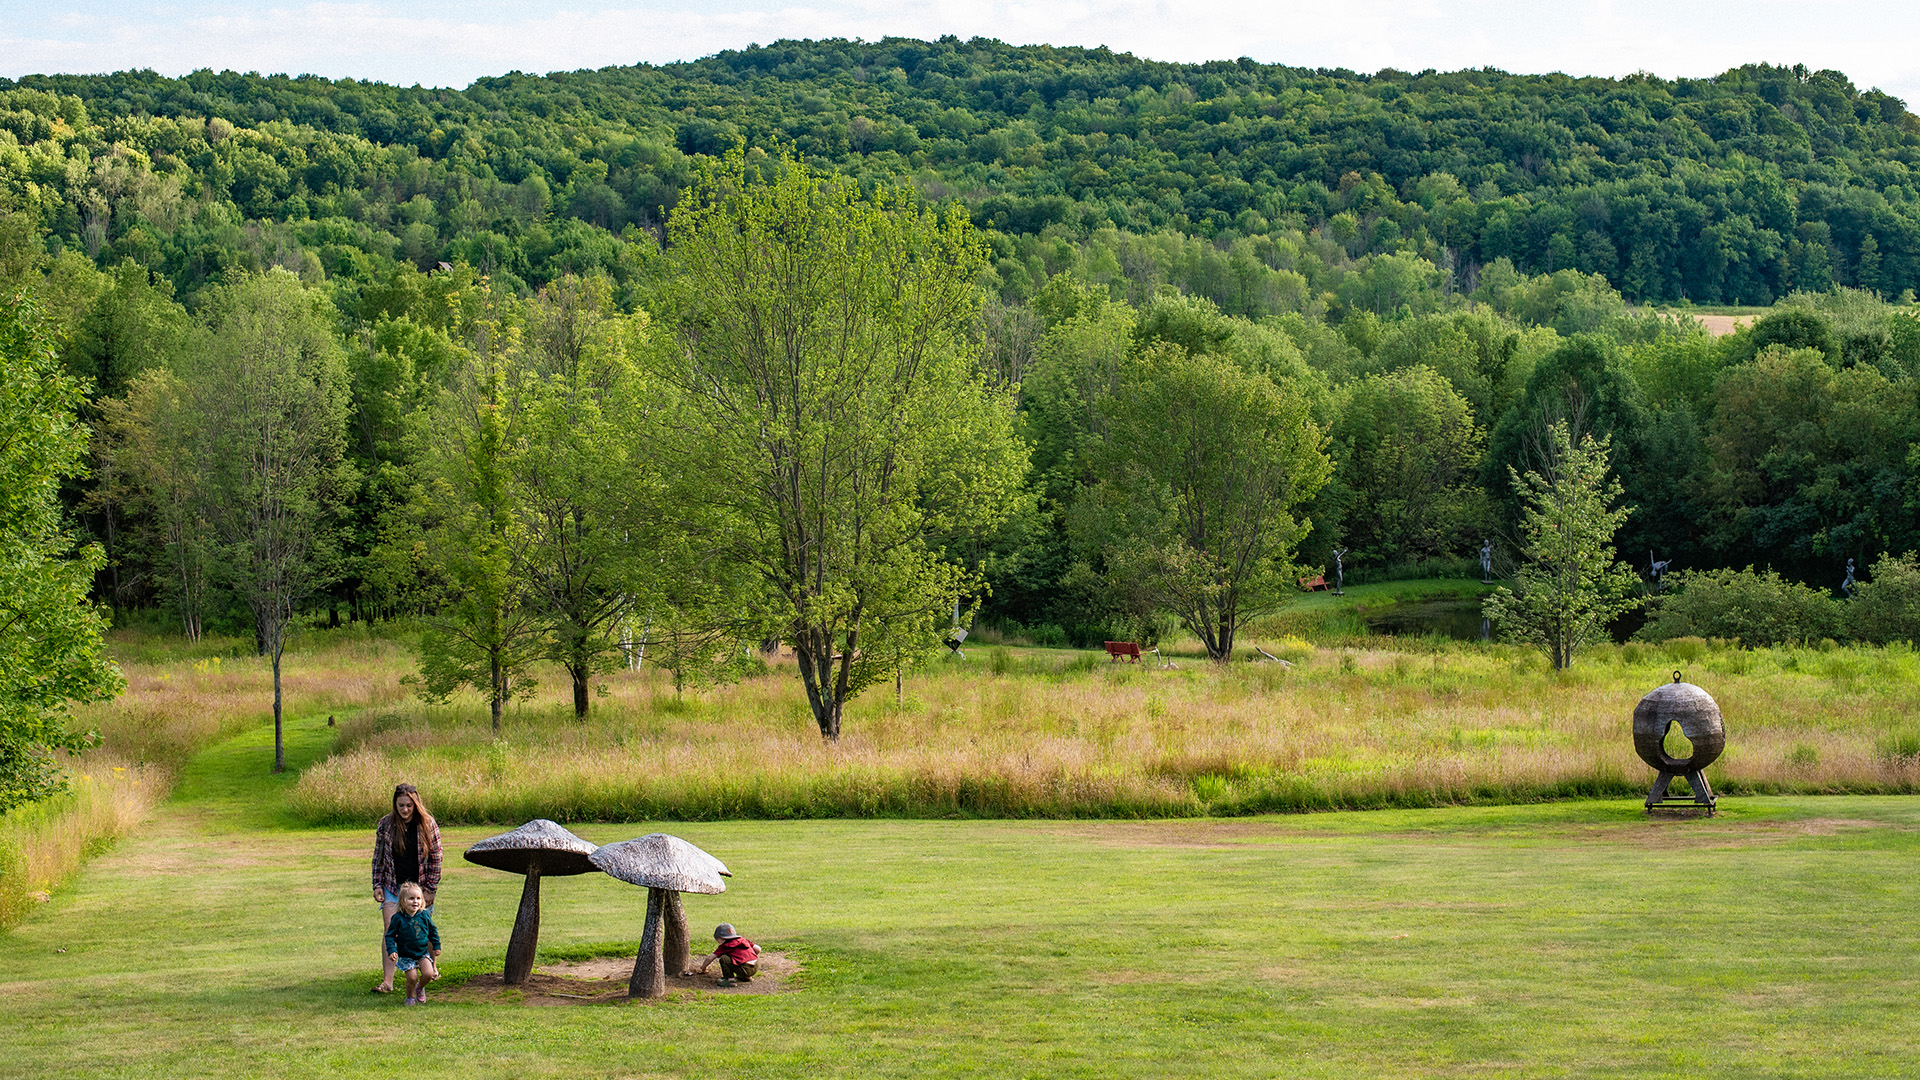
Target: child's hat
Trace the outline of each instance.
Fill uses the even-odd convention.
[[[717,926],[714,931],[713,935],[716,940],[724,940],[740,936],[735,931],[732,924],[723,923]]]

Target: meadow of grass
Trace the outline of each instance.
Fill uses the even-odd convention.
[[[1175,669],[1111,663],[1091,653],[995,646],[909,674],[902,703],[889,687],[875,689],[851,706],[838,744],[821,743],[789,664],[738,685],[677,700],[665,679],[647,672],[612,676],[584,723],[554,693],[510,712],[498,738],[480,707],[406,705],[368,710],[340,728],[334,756],[306,771],[292,795],[295,811],[314,824],[366,820],[380,812],[397,777],[419,784],[447,821],[513,823],[535,816],[580,820],[842,817],[1166,817],[1506,802],[1643,793],[1652,775],[1631,748],[1630,717],[1637,699],[1678,670],[1716,695],[1730,729],[1727,752],[1707,775],[1724,793],[1920,792],[1920,657],[1907,647],[1745,650],[1693,640],[1591,649],[1570,672],[1552,673],[1538,653],[1513,646],[1373,638],[1327,648],[1288,637],[1250,640],[1292,663],[1213,664],[1183,656]]]
[[[1628,796],[1643,790],[1651,775],[1632,753],[1627,723],[1635,700],[1677,667],[1720,699],[1731,733],[1728,752],[1708,775],[1725,794],[1920,791],[1920,661],[1909,647],[1748,650],[1695,640],[1592,649],[1570,673],[1552,674],[1538,654],[1509,646],[1367,636],[1365,618],[1398,606],[1472,598],[1482,587],[1462,581],[1409,581],[1351,587],[1346,598],[1316,592],[1242,639],[1293,663],[1206,664],[1190,643],[1167,646],[1178,667],[1112,664],[1092,653],[995,645],[909,673],[903,701],[879,686],[853,704],[839,745],[825,746],[814,731],[789,663],[739,685],[678,698],[655,671],[609,677],[587,722],[573,720],[557,671],[496,738],[477,703],[427,708],[402,681],[414,668],[409,642],[351,629],[298,636],[284,664],[288,711],[297,716],[339,715],[326,759],[305,770],[292,793],[291,811],[312,825],[377,818],[397,778],[419,783],[448,822],[867,817],[1158,818]],[[0,927],[42,903],[87,855],[111,844],[168,793],[184,760],[270,716],[271,672],[242,639],[210,639],[192,645],[155,633],[118,632],[111,646],[128,677],[128,693],[79,717],[102,732],[101,747],[74,763],[72,793],[0,818]]]
[[[1920,929],[1911,918],[1911,883],[1920,848],[1920,797],[1762,797],[1727,799],[1716,819],[1647,820],[1634,800],[1163,821],[836,820],[693,823],[668,827],[726,860],[734,873],[727,894],[685,898],[696,925],[727,921],[804,964],[791,993],[741,998],[714,991],[653,1005],[540,1008],[436,999],[421,1011],[366,992],[378,976],[376,909],[365,894],[372,825],[308,828],[286,806],[293,780],[268,774],[271,731],[257,726],[196,756],[165,806],[0,940],[0,1057],[8,1077],[456,1075],[475,1078],[755,1077],[1433,1077],[1901,1077],[1920,1069],[1910,1004],[1920,989]],[[547,957],[630,953],[645,903],[643,891],[595,874],[546,882],[541,941]],[[450,972],[498,971],[521,881],[451,856],[437,914]],[[309,768],[331,745],[323,715],[306,714],[289,731],[291,764]],[[645,833],[661,823],[579,826],[599,843]],[[493,830],[448,825],[450,854]]]
[[[74,725],[100,732],[99,746],[70,763],[68,793],[0,816],[0,928],[9,925],[46,897],[91,854],[113,843],[168,794],[181,767],[199,750],[271,718],[272,680],[268,662],[252,655],[249,640],[210,636],[195,644],[163,634],[122,630],[109,637],[109,652],[127,678],[127,691],[115,700],[78,709]],[[351,710],[396,703],[406,695],[399,680],[413,665],[404,643],[351,630],[296,636],[283,660],[283,687],[291,710]]]

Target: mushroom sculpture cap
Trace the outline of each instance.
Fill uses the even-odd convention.
[[[726,891],[723,877],[732,875],[721,861],[689,842],[669,834],[655,833],[634,839],[602,846],[590,855],[591,863],[613,877],[635,885],[681,892],[716,894]]]
[[[1726,739],[1721,713],[1714,699],[1701,687],[1680,681],[1676,671],[1675,681],[1658,687],[1643,698],[1634,711],[1633,729],[1636,751],[1653,768],[1678,773],[1703,769],[1721,756]],[[1685,760],[1671,758],[1665,752],[1663,742],[1669,726],[1676,723],[1692,746],[1692,754]]]
[[[542,876],[564,876],[588,873],[597,868],[590,858],[598,847],[548,819],[534,819],[513,830],[475,843],[464,854],[465,860],[490,868],[524,875],[532,865],[538,865]]]

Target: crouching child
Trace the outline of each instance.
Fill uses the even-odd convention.
[[[699,958],[698,973],[705,973],[711,964],[718,960],[721,972],[720,985],[731,985],[736,982],[750,982],[757,971],[757,960],[760,954],[759,947],[744,937],[737,934],[731,924],[720,924],[714,931],[716,946],[713,952]],[[683,974],[691,975],[696,972],[689,971]]]
[[[435,960],[441,952],[439,935],[430,914],[425,911],[424,893],[417,883],[407,882],[398,889],[399,908],[388,924],[385,940],[389,960],[396,962],[396,970],[405,973],[407,990],[405,1005],[425,1004],[425,985],[440,978]]]

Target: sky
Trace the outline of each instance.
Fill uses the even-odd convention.
[[[683,60],[784,38],[993,37],[1013,44],[1102,45],[1150,59],[1183,62],[1249,57],[1260,62],[1362,71],[1497,67],[1511,72],[1617,76],[1644,70],[1664,77],[1707,76],[1750,61],[1838,69],[1860,88],[1878,87],[1920,109],[1920,3],[1879,0],[1748,0],[1704,4],[1685,0],[1218,0],[1209,4],[1152,0],[558,0],[536,5],[520,0],[374,0],[355,2],[234,3],[229,0],[86,0],[53,4],[0,0],[0,76],[149,69],[175,76],[202,67],[463,87],[478,77],[515,70],[532,73]]]

